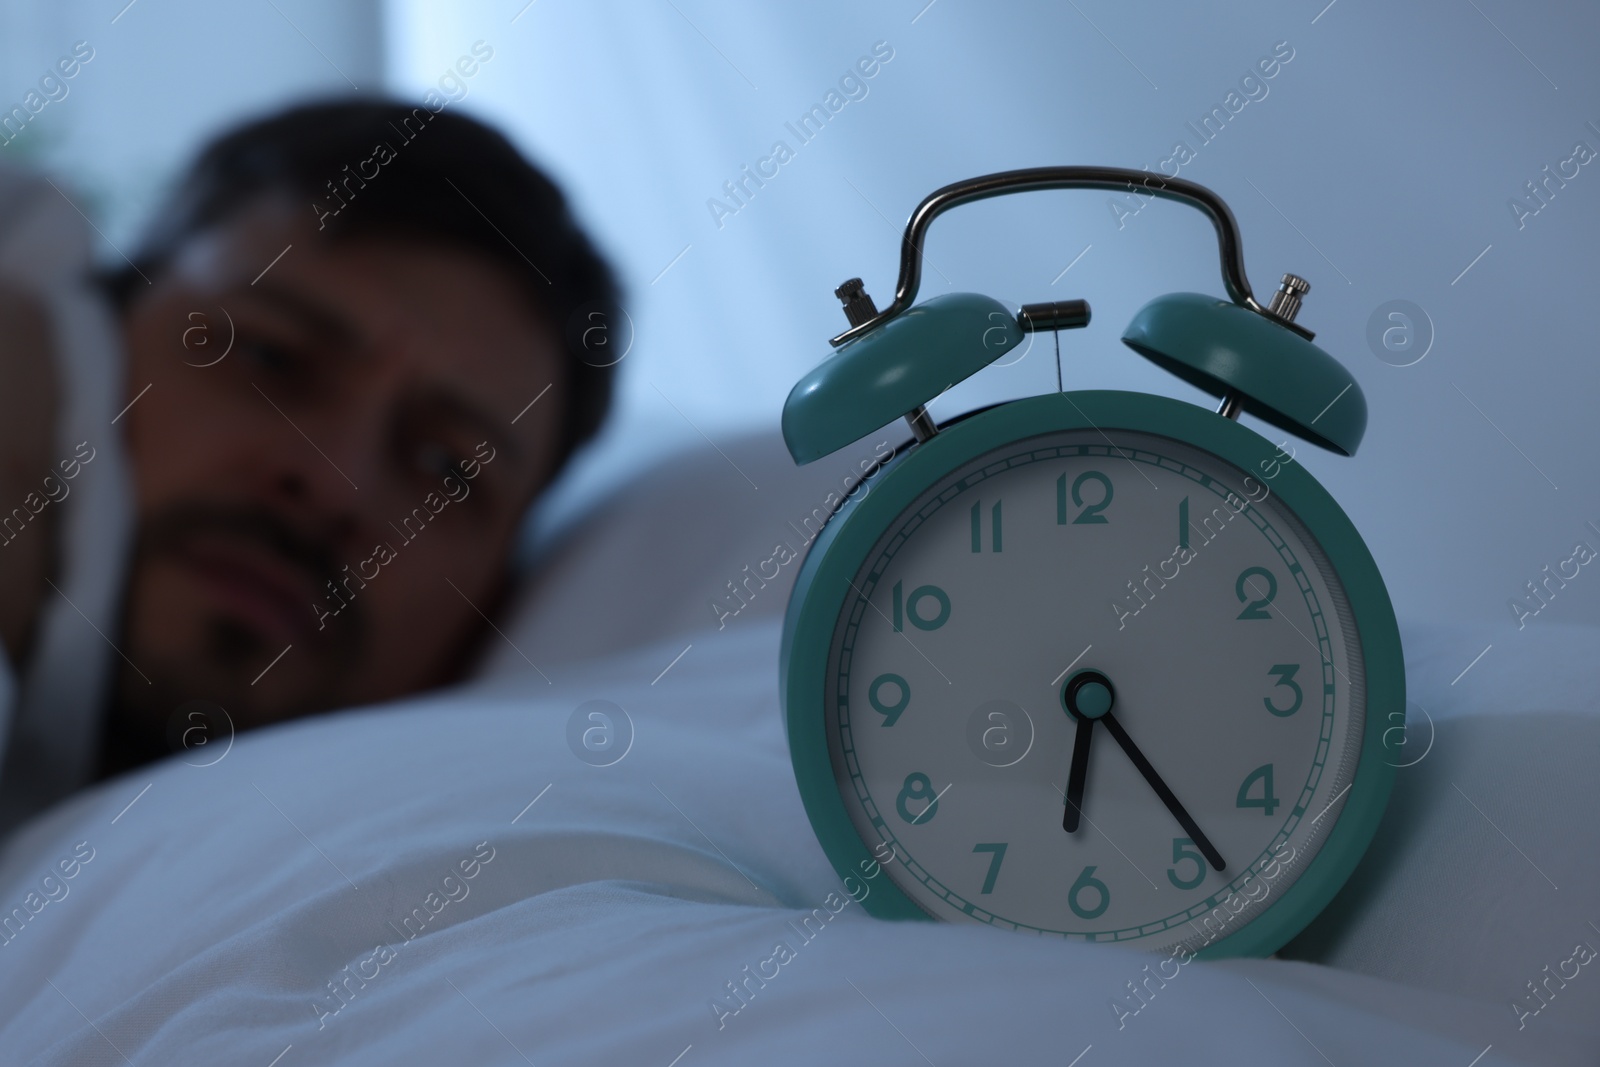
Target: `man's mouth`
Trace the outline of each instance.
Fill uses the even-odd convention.
[[[198,578],[216,603],[227,613],[275,643],[293,643],[309,636],[314,618],[315,578],[299,565],[266,548],[237,538],[200,537],[190,540],[176,552],[177,561]]]

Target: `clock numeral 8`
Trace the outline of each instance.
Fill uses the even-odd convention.
[[[928,775],[920,772],[914,772],[906,776],[902,789],[896,799],[896,808],[901,818],[906,822],[913,825],[930,821],[935,817],[939,803]],[[908,809],[908,802],[923,800],[929,801],[922,811],[914,815]]]
[[[1101,513],[1112,503],[1113,487],[1111,480],[1100,471],[1087,471],[1077,477],[1072,483],[1070,493],[1073,505],[1083,509],[1077,517],[1071,520],[1071,524],[1105,524],[1110,521]],[[1067,525],[1067,477],[1064,473],[1057,481],[1057,525]],[[1085,483],[1091,481],[1098,482],[1104,491],[1097,502],[1085,504],[1082,493]]]
[[[1068,902],[1071,909],[1078,917],[1087,920],[1096,919],[1106,911],[1110,902],[1109,890],[1105,883],[1093,877],[1093,872],[1098,868],[1088,865],[1073,884],[1068,893]],[[1086,888],[1094,890],[1098,898],[1096,905],[1090,909],[1080,906],[1079,897]]]
[[[923,585],[913,590],[908,597],[903,598],[902,589],[903,583],[897,581],[893,588],[892,615],[893,629],[897,632],[903,631],[906,618],[918,629],[929,631],[942,627],[948,620],[951,610],[950,598],[942,589],[933,585]],[[930,597],[938,605],[936,614],[930,618],[925,616],[918,606]]]

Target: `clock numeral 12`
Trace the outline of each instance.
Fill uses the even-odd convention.
[[[1007,847],[1007,843],[980,843],[975,845],[972,851],[976,853],[987,852],[992,853],[987,873],[980,894],[990,894],[993,890]]]
[[[983,550],[982,539],[981,502],[975,502],[971,509],[971,552],[980,554]],[[996,501],[991,510],[991,550],[997,553],[1002,551],[1002,502]]]
[[[1106,524],[1110,520],[1101,513],[1109,506],[1113,497],[1113,486],[1111,480],[1100,471],[1085,471],[1072,482],[1070,492],[1072,504],[1082,509],[1078,515],[1071,520],[1071,524]],[[1067,477],[1065,473],[1057,479],[1057,525],[1069,524],[1067,517],[1067,504],[1068,494]],[[1103,491],[1098,501],[1086,504],[1082,492],[1086,482],[1098,482]]]
[[[923,585],[913,590],[907,598],[902,593],[903,582],[897,581],[893,587],[892,608],[893,631],[902,632],[907,615],[912,625],[921,630],[930,631],[942,627],[948,620],[951,609],[950,599],[942,589],[933,585]],[[937,605],[937,614],[930,618],[919,611],[919,605],[931,598]]]

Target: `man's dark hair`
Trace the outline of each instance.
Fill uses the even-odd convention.
[[[125,310],[191,238],[239,213],[265,194],[282,193],[303,197],[334,240],[401,236],[443,242],[487,255],[515,277],[564,344],[567,396],[556,469],[597,432],[609,408],[613,390],[613,346],[600,341],[621,318],[620,295],[614,273],[573,218],[562,192],[499,132],[467,116],[394,102],[333,101],[304,104],[235,128],[204,147],[146,233],[131,266],[103,274],[100,280],[119,310]],[[386,162],[373,160],[379,144],[390,146]],[[362,162],[380,166],[376,174],[358,175]]]

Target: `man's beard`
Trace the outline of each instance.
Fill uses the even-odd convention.
[[[151,563],[179,559],[187,545],[197,538],[251,542],[311,576],[312,586],[320,590],[335,572],[333,547],[324,541],[307,536],[265,508],[191,502],[174,505],[146,519],[138,529],[131,554],[122,619],[123,650],[112,704],[105,721],[104,774],[163,757],[174,749],[169,720],[196,699],[216,703],[240,730],[338,706],[345,679],[366,656],[368,627],[363,603],[352,599],[301,656],[299,665],[312,664],[315,672],[294,692],[264,703],[265,690],[255,687],[264,666],[283,650],[273,646],[257,631],[221,613],[202,619],[200,645],[188,656],[159,655],[143,645],[132,624],[135,602]]]

